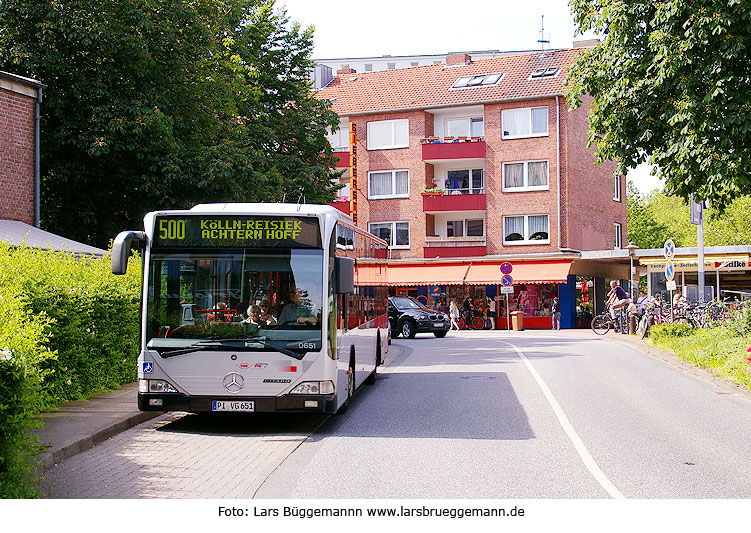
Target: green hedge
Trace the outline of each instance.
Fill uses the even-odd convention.
[[[97,392],[118,387],[135,379],[139,335],[140,261],[134,257],[127,276],[115,276],[110,273],[109,258],[77,258],[71,253],[56,253],[24,247],[14,248],[0,242],[0,497],[28,497],[36,494],[32,473],[35,453],[40,451],[28,433],[35,425],[35,418],[41,411],[53,409],[63,401],[85,398]]]

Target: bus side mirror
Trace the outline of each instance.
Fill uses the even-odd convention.
[[[111,258],[111,269],[113,274],[120,275],[124,275],[127,270],[128,259],[130,254],[131,247],[134,240],[142,242],[145,242],[146,238],[145,232],[139,231],[125,231],[118,234],[113,243]]]
[[[339,294],[354,293],[354,262],[352,258],[342,257],[335,257],[336,283],[335,292]]]

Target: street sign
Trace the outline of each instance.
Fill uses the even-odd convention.
[[[677,290],[676,289],[676,281],[672,280],[670,280],[666,282],[666,290],[671,291]]]
[[[667,239],[669,240],[665,241],[664,248],[664,255],[666,259],[671,260],[674,258],[675,254],[675,245],[672,239]]]
[[[512,264],[509,262],[503,262],[500,267],[501,272],[506,275],[511,274],[511,273],[513,269]]]
[[[509,275],[504,275],[501,279],[501,284],[504,286],[512,286],[513,284],[513,278]]]
[[[501,286],[500,290],[501,294],[513,294],[514,292],[514,287],[512,286]]]
[[[670,260],[669,259],[666,263],[665,270],[665,274],[666,280],[671,281],[674,279],[675,274],[675,270],[674,263]]]

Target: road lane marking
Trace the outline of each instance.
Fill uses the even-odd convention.
[[[573,427],[565,413],[542,378],[520,348],[513,344],[505,341],[497,341],[512,347],[523,362],[539,386],[548,402],[551,406],[559,422],[574,446],[582,461],[586,467],[601,486],[612,498],[619,499],[625,499],[625,497],[600,469]]]

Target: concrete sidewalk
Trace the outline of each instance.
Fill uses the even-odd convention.
[[[39,477],[56,464],[76,454],[86,450],[123,431],[143,422],[160,415],[160,412],[139,412],[137,406],[137,382],[124,385],[120,390],[101,393],[85,401],[68,402],[60,406],[55,412],[45,413],[42,417],[44,425],[34,432],[39,438],[39,443],[48,448],[37,456],[41,463],[36,472]]]

